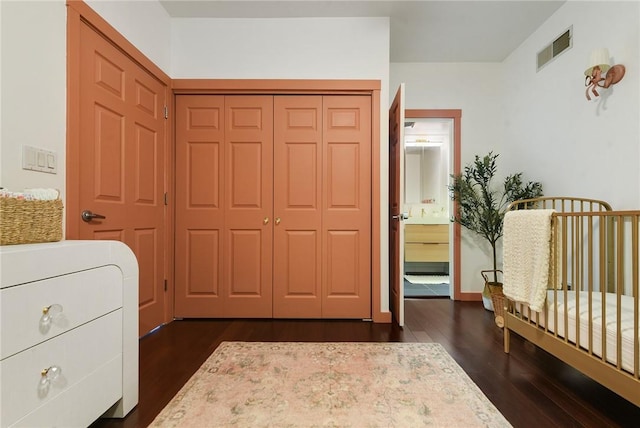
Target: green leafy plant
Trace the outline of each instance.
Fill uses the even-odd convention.
[[[491,245],[493,257],[494,284],[498,282],[496,271],[497,267],[496,244],[503,234],[503,221],[507,206],[513,201],[538,197],[543,195],[542,184],[538,182],[522,182],[522,173],[512,174],[506,177],[501,188],[496,188],[493,183],[497,170],[496,160],[499,155],[489,151],[489,154],[481,158],[476,154],[474,162],[466,166],[463,173],[458,175],[452,175],[453,183],[448,187],[452,198],[457,204],[454,216],[451,220],[476,233],[487,240]]]

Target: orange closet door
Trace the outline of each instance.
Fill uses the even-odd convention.
[[[273,309],[275,318],[321,318],[322,288],[322,256],[322,96],[276,96],[274,101],[274,283]]]
[[[225,221],[223,250],[224,254],[223,282],[227,288],[224,316],[243,317],[272,317],[272,257],[273,235],[272,223],[273,203],[273,96],[226,96],[225,101],[225,184],[224,211]]]
[[[371,125],[371,98],[367,96],[324,96],[323,101],[323,211],[322,215],[323,249],[323,289],[322,318],[371,318],[371,312]]]
[[[283,318],[371,318],[371,105],[370,96],[276,96],[274,103],[274,164],[274,317]]]
[[[226,304],[223,277],[223,259],[225,164],[224,96],[181,95],[176,97],[176,189],[175,284],[175,317],[216,317],[223,313]]]
[[[273,96],[194,96],[178,95],[176,103],[176,277],[175,317],[272,317],[272,230],[271,217],[273,209]]]

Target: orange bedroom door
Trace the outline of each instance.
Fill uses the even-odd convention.
[[[164,109],[167,87],[149,74],[87,25],[81,23],[80,62],[80,128],[78,154],[78,167],[79,181],[70,193],[77,191],[79,212],[67,212],[66,216],[74,216],[70,230],[77,230],[79,234],[72,239],[101,239],[118,240],[127,244],[135,253],[139,266],[139,334],[143,335],[164,322],[165,304],[164,277],[165,261],[165,207],[164,203],[165,155],[166,146]]]

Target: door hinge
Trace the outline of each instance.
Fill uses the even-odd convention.
[[[165,192],[164,195],[164,205],[168,205],[168,193]]]
[[[164,291],[166,292],[168,289],[168,283],[167,279],[164,279]]]
[[[167,119],[168,119],[168,107],[166,106],[164,106],[164,118]]]

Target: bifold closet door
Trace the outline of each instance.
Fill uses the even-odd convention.
[[[180,95],[176,98],[176,265],[175,317],[272,317],[272,237],[271,216],[273,209],[272,179],[273,171],[273,96],[242,96]]]
[[[322,194],[323,185],[322,150],[322,96],[276,96],[274,100],[274,252],[274,318],[322,318]]]
[[[322,221],[323,243],[323,287],[322,318],[371,318],[371,192],[372,188],[371,163],[372,122],[371,117],[371,98],[367,96],[323,96],[323,206]]]
[[[225,315],[235,317],[272,317],[272,300],[273,194],[273,96],[225,96],[225,103],[225,209],[224,265],[223,280],[227,289]]]
[[[371,318],[371,98],[367,96],[310,95],[298,96],[247,96],[177,95],[176,100],[176,267],[175,317]]]
[[[274,138],[274,216],[276,220],[274,227],[274,316],[281,318],[371,318],[371,98],[366,96],[276,96],[274,102],[275,133]]]

